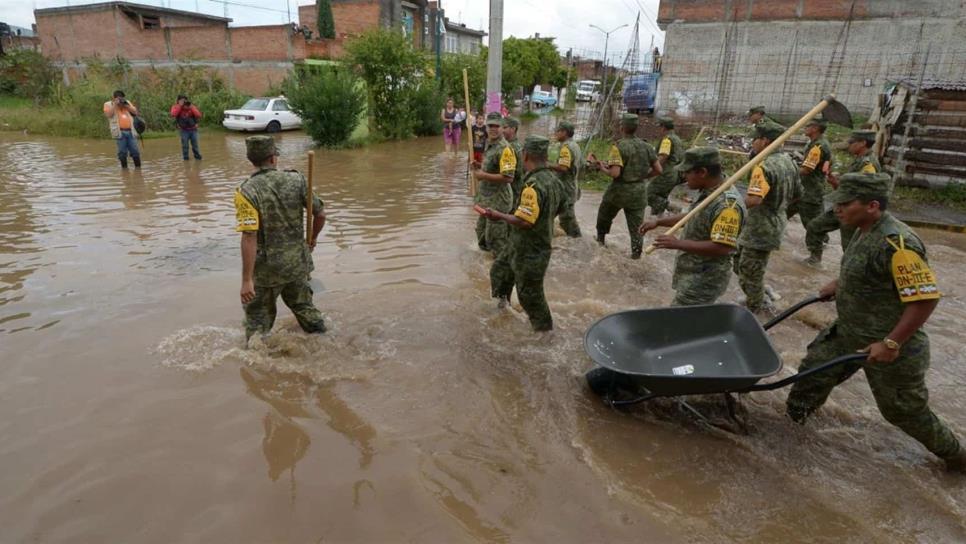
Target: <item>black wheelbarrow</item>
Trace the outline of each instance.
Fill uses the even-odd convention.
[[[782,369],[782,362],[769,340],[766,331],[804,307],[824,299],[813,297],[798,303],[762,326],[747,308],[731,304],[672,307],[623,311],[601,318],[587,330],[584,343],[587,354],[600,366],[586,374],[589,386],[611,406],[631,405],[656,398],[725,393],[731,409],[733,400],[729,394],[773,390],[784,387],[810,375],[838,366],[868,358],[864,353],[845,354],[823,364],[778,381],[760,384],[760,380],[777,374]],[[615,398],[620,391],[633,391],[636,396],[622,399]]]

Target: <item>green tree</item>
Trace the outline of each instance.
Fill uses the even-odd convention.
[[[366,83],[368,90],[368,110],[370,114],[370,128],[373,133],[390,138],[404,138],[413,134],[417,124],[416,101],[422,79],[429,77],[429,58],[421,52],[414,49],[412,41],[399,30],[376,29],[367,32],[349,41],[346,45],[346,60],[357,72]]]
[[[460,105],[464,100],[463,68],[467,69],[469,93],[471,104],[466,105],[468,110],[475,110],[482,107],[485,96],[486,64],[485,57],[469,55],[455,54],[442,56],[441,64],[441,89],[444,97],[451,97]]]
[[[291,109],[302,118],[304,128],[317,144],[327,147],[338,147],[346,144],[360,121],[365,110],[366,98],[361,80],[349,68],[342,66],[306,66],[299,69],[288,79],[283,87]]]
[[[317,25],[320,38],[331,39],[336,38],[334,21],[331,4],[331,0],[316,0],[317,14]]]
[[[51,90],[51,83],[58,80],[57,70],[44,56],[37,52],[25,49],[13,49],[0,58],[0,93],[10,94],[34,100],[37,104],[49,97]]]
[[[535,38],[521,39],[511,37],[503,41],[503,72],[502,91],[508,96],[522,87],[526,95],[531,94],[535,86],[544,83],[551,83],[557,74],[561,61],[556,45],[549,39]]]

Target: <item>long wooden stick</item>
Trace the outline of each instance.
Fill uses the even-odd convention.
[[[742,178],[769,155],[783,145],[786,140],[835,100],[834,95],[829,95],[775,140],[761,152],[757,154],[724,182],[713,192],[689,212],[665,233],[669,235],[676,233],[696,215],[716,199],[715,198],[735,184],[738,180]],[[650,254],[657,248],[651,243],[644,252]]]
[[[472,134],[472,128],[469,123],[469,113],[472,109],[469,99],[468,74],[467,69],[463,69],[464,94],[465,104],[468,113],[467,118],[467,141],[469,154],[468,161],[470,175],[469,196],[476,196],[478,183],[472,169],[472,164],[474,152]]]
[[[314,163],[314,151],[308,151],[308,167],[306,203],[307,212],[306,221],[306,243],[311,245],[314,223],[314,215],[313,208],[314,200],[313,185]]]

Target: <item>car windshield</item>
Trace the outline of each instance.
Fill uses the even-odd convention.
[[[596,86],[592,83],[581,83],[579,87],[579,90],[586,91],[593,91],[595,87]]]
[[[255,98],[247,101],[240,109],[244,110],[263,111],[267,108],[269,101],[268,99]]]

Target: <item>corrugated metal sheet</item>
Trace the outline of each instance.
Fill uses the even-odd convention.
[[[924,79],[922,82],[922,90],[939,90],[966,91],[966,81],[962,80],[953,81],[949,80]],[[909,78],[898,81],[898,83],[911,89],[916,89],[918,82],[918,78]]]

